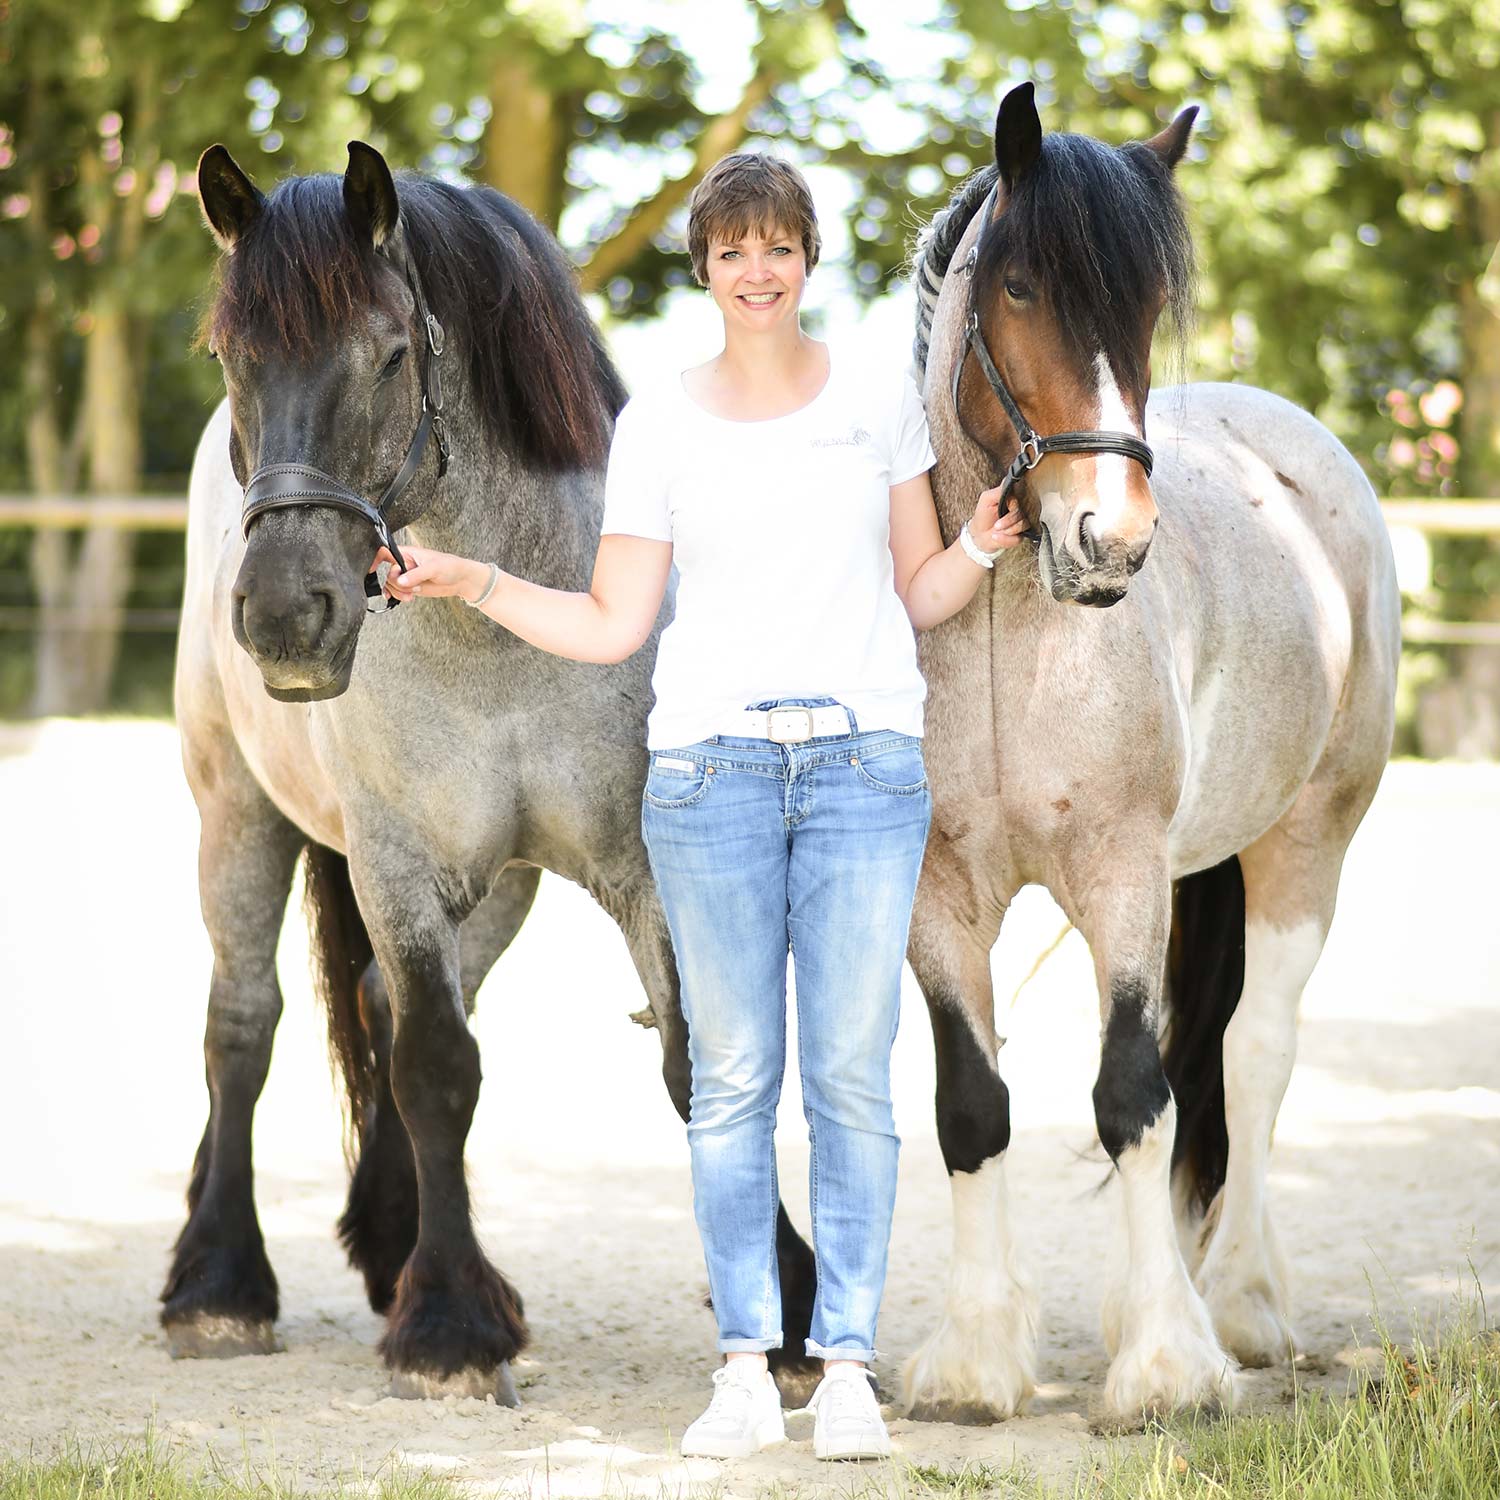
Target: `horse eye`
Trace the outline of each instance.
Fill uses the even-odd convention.
[[[206,350],[208,358],[216,362],[219,361],[219,354],[214,348],[210,347]]]
[[[402,346],[395,349],[381,370],[381,377],[385,378],[394,375],[400,367],[407,352],[406,346]]]
[[[1004,284],[1005,293],[1015,301],[1024,301],[1030,298],[1031,290],[1026,283],[1008,280]]]

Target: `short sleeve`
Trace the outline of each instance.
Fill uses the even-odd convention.
[[[660,443],[653,441],[649,413],[632,400],[618,416],[608,459],[602,534],[625,534],[656,541],[673,541]]]
[[[924,407],[911,374],[903,370],[900,379],[900,400],[892,436],[889,484],[895,485],[914,478],[932,468],[936,461],[931,445]]]

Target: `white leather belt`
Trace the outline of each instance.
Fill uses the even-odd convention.
[[[847,735],[851,733],[849,714],[841,705],[816,707],[789,706],[763,710],[745,710],[734,716],[718,732],[739,737],[768,739],[778,743],[795,743],[826,736]]]

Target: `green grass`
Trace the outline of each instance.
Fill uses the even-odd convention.
[[[1421,1339],[1405,1349],[1382,1335],[1379,1364],[1344,1397],[1299,1390],[1290,1412],[1167,1421],[1155,1428],[1148,1451],[1117,1449],[1059,1487],[1020,1467],[974,1463],[955,1470],[906,1464],[849,1470],[836,1477],[810,1471],[806,1479],[761,1489],[760,1500],[1059,1500],[1500,1500],[1500,1332],[1485,1326],[1482,1306],[1466,1302],[1446,1332],[1430,1345]],[[145,1443],[106,1453],[73,1452],[43,1460],[0,1461],[0,1500],[292,1500],[476,1500],[482,1488],[394,1464],[370,1475],[337,1474],[318,1481],[207,1460],[198,1469],[157,1450],[149,1434]],[[745,1493],[731,1469],[707,1486],[663,1484],[662,1495],[709,1497]]]
[[[210,1457],[191,1467],[178,1456],[160,1453],[149,1434],[143,1444],[123,1445],[113,1450],[74,1451],[46,1460],[0,1460],[0,1500],[293,1500],[457,1500],[474,1500],[471,1494],[446,1477],[392,1464],[369,1476],[345,1472],[312,1484],[288,1474],[246,1465],[238,1470]]]
[[[1109,1463],[1080,1478],[1072,1494],[1079,1500],[1305,1500],[1494,1500],[1500,1496],[1500,1334],[1467,1317],[1433,1348],[1420,1339],[1407,1350],[1382,1337],[1380,1367],[1345,1399],[1319,1392],[1299,1393],[1290,1413],[1164,1424],[1150,1454]]]

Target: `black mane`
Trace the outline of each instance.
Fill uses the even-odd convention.
[[[613,419],[625,401],[625,390],[578,294],[571,268],[551,238],[526,212],[491,188],[454,186],[412,172],[396,177],[401,224],[432,311],[463,355],[472,399],[490,438],[528,467],[550,472],[601,465],[607,455]],[[259,215],[221,263],[218,288],[203,329],[208,340],[233,339],[253,358],[274,350],[301,361],[311,361],[350,317],[385,300],[384,257],[356,235],[344,207],[341,176],[323,174],[286,179],[270,192]]]
[[[1143,329],[1152,326],[1161,297],[1174,332],[1180,339],[1191,325],[1194,303],[1194,256],[1186,216],[1169,167],[1155,150],[1139,142],[1116,149],[1086,136],[1050,133],[1043,140],[1039,158],[1017,183],[1000,218],[984,232],[974,278],[974,303],[981,306],[1000,294],[1001,279],[1027,279],[1047,300],[1073,357],[1087,364],[1102,350],[1126,389],[1144,385]]]

